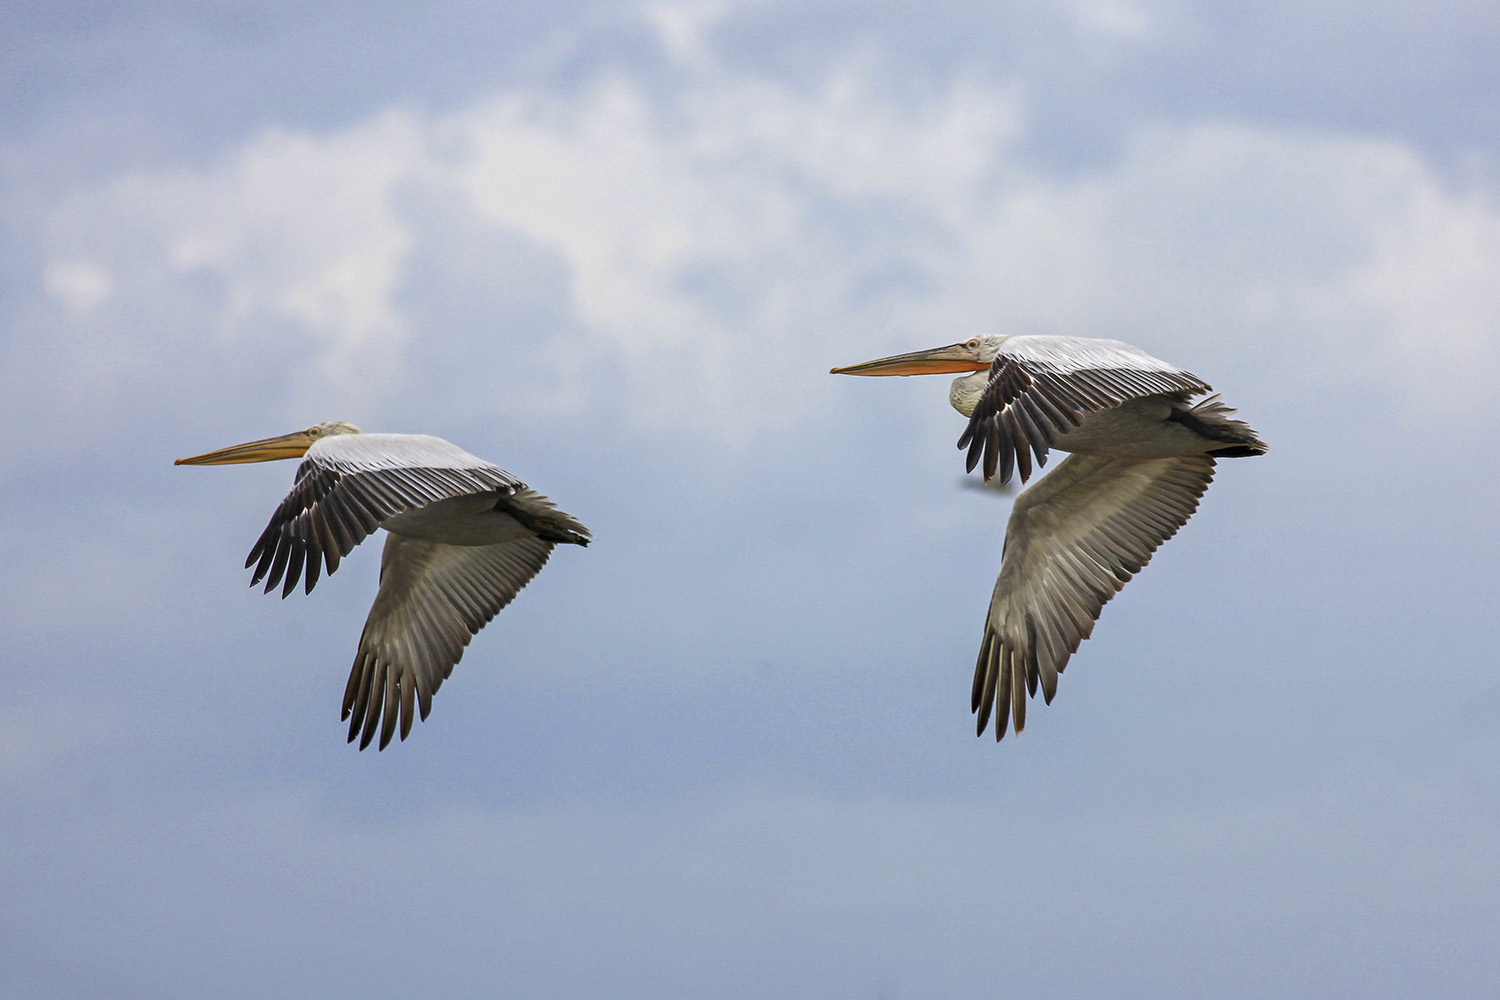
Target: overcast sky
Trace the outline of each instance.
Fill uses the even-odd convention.
[[[1484,4],[1415,2],[557,3],[370,5],[358,11],[268,2],[9,3],[0,27],[0,478],[8,512],[0,522],[0,998],[401,997],[1475,997],[1500,981],[1500,701],[1494,401],[1500,371],[1500,18]],[[945,379],[836,379],[827,368],[990,332],[1122,338],[1205,377],[1273,447],[1267,458],[1224,462],[1197,515],[1113,603],[1019,740],[974,739],[968,690],[1011,497],[966,486]],[[592,528],[595,545],[566,548],[473,644],[410,739],[379,754],[346,747],[337,711],[376,579],[379,545],[365,544],[310,596],[262,597],[241,562],[292,479],[294,464],[173,469],[171,459],[331,420],[442,436],[518,475]]]

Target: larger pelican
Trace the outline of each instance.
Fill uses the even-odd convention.
[[[366,748],[380,729],[379,749],[385,749],[398,725],[402,741],[410,732],[415,708],[426,720],[433,695],[461,657],[468,641],[538,573],[557,543],[587,544],[592,536],[582,524],[502,469],[434,436],[399,434],[363,434],[349,423],[327,422],[297,432],[177,460],[176,465],[217,465],[302,457],[294,484],[248,556],[245,567],[255,566],[252,587],[265,577],[267,594],[284,578],[283,599],[303,576],[307,593],[313,589],[323,564],[331,575],[356,544],[380,527],[388,532],[382,556],[379,588],[363,631],[344,696],[342,718],[350,721],[348,740]]]
[[[1023,483],[1053,448],[1072,453],[1054,471],[1018,496],[1008,522],[1000,570],[989,608],[972,687],[972,709],[982,736],[994,711],[996,740],[1005,736],[1008,714],[1018,735],[1024,728],[1026,701],[1040,686],[1047,704],[1054,698],[1058,677],[1108,601],[1192,515],[1213,476],[1216,458],[1263,455],[1268,447],[1214,395],[1192,402],[1212,388],[1196,376],[1121,342],[1068,337],[986,335],[958,344],[832,369],[833,373],[880,376],[966,372],[952,383],[949,402],[970,421],[957,446],[966,449],[969,472],[982,460],[986,482],[998,473],[1003,484],[1017,470]]]

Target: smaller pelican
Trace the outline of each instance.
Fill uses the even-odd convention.
[[[1212,388],[1194,375],[1122,342],[1071,337],[986,335],[958,344],[832,369],[833,373],[879,376],[964,372],[952,384],[949,403],[970,421],[957,446],[966,449],[969,472],[982,460],[984,479],[1007,483],[1016,470],[1024,483],[1054,448],[1072,453],[1052,473],[1018,495],[1009,518],[998,579],[991,600],[972,687],[972,709],[982,736],[994,711],[996,740],[1004,738],[1009,714],[1016,734],[1024,728],[1026,701],[1041,686],[1047,704],[1054,698],[1058,677],[1111,598],[1193,514],[1214,473],[1216,458],[1263,455],[1268,447],[1214,395],[1189,403]]]
[[[402,741],[408,736],[416,710],[426,720],[433,696],[473,636],[517,595],[545,564],[556,543],[587,545],[592,536],[579,522],[502,469],[434,436],[399,434],[363,434],[349,423],[327,422],[280,437],[255,441],[176,461],[178,465],[218,465],[303,457],[293,486],[248,556],[245,567],[255,566],[252,587],[266,577],[266,594],[285,578],[283,599],[302,577],[310,594],[324,565],[330,575],[357,544],[380,527],[388,532],[381,560],[380,585],[362,634],[344,696],[342,717],[350,721],[348,740],[366,748],[380,729],[379,750],[387,747],[398,725]]]

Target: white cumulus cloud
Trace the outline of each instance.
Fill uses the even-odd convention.
[[[402,373],[441,331],[413,328],[409,310],[425,296],[408,268],[424,223],[402,193],[421,185],[494,232],[511,234],[560,261],[567,278],[551,295],[568,324],[490,333],[530,342],[552,393],[525,395],[525,405],[578,406],[603,361],[626,387],[625,416],[645,427],[681,426],[684,410],[715,410],[710,432],[743,441],[764,427],[793,425],[825,403],[824,369],[890,348],[928,346],[987,330],[1117,336],[1194,365],[1296,365],[1308,378],[1375,381],[1417,399],[1462,372],[1475,384],[1496,375],[1500,212],[1487,194],[1457,190],[1416,153],[1396,142],[1220,123],[1140,128],[1115,160],[1091,171],[1054,177],[1019,151],[1027,126],[1022,81],[1001,88],[966,79],[921,101],[899,101],[878,85],[878,59],[868,55],[833,66],[820,85],[802,89],[691,60],[698,84],[667,97],[616,71],[568,93],[518,86],[444,115],[392,111],[333,134],[268,131],[205,169],[129,175],[56,208],[46,286],[64,313],[48,320],[80,345],[57,362],[79,364],[93,338],[120,344],[258,343],[276,349],[289,412],[378,411],[390,392],[431,393]],[[108,301],[130,324],[84,320]]]

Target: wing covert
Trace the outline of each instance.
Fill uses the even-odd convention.
[[[999,473],[1003,484],[1018,470],[1023,483],[1031,476],[1033,455],[1037,465],[1045,466],[1049,450],[1059,435],[1080,424],[1084,415],[1108,409],[1136,397],[1163,394],[1180,395],[1183,400],[1210,390],[1210,386],[1195,376],[1124,343],[1079,338],[1040,336],[1009,338],[993,362],[990,378],[957,445],[967,450],[966,467],[970,472],[983,459],[983,476],[987,481]]]
[[[280,504],[247,558],[246,568],[253,566],[252,587],[265,578],[266,594],[282,583],[282,597],[287,596],[304,577],[306,593],[312,590],[324,565],[331,575],[342,558],[389,517],[445,499],[482,492],[513,494],[525,485],[503,470],[437,438],[418,435],[372,434],[329,437],[315,442],[298,468],[294,486]]]

